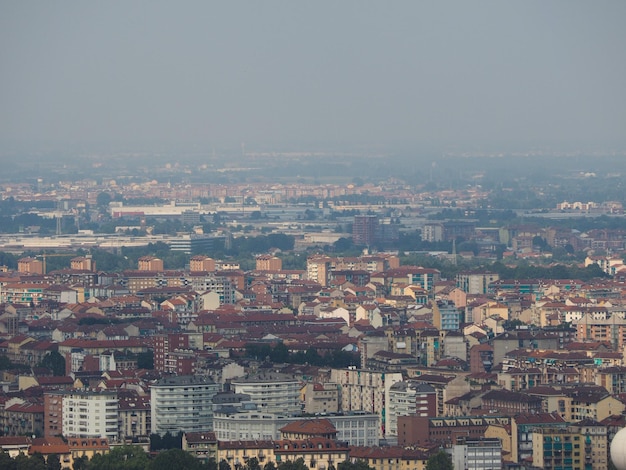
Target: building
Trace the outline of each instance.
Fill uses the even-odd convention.
[[[231,389],[238,394],[245,394],[250,396],[250,401],[256,405],[259,412],[264,413],[275,413],[284,416],[292,416],[300,414],[302,410],[300,399],[300,389],[299,380],[291,376],[284,374],[270,372],[253,375],[246,378],[236,378],[231,381]]]
[[[43,262],[34,258],[26,257],[27,258],[22,258],[18,260],[18,273],[43,275]]]
[[[191,255],[214,252],[224,246],[225,237],[215,236],[204,234],[183,234],[166,241],[172,251],[179,251]]]
[[[532,431],[533,452],[532,453],[532,463],[535,467],[544,468],[566,468],[574,470],[595,469],[592,465],[586,466],[585,458],[587,451],[591,452],[590,446],[591,442],[589,439],[589,448],[587,448],[584,437],[577,432],[569,429],[555,428],[537,428]]]
[[[217,459],[217,454],[218,442],[214,432],[184,432],[182,438],[182,449],[197,458],[203,462],[207,462],[211,459]]]
[[[363,245],[368,246],[372,245],[377,241],[376,238],[379,223],[378,216],[374,215],[358,215],[354,217],[353,226],[353,243],[356,245]]]
[[[459,439],[457,443],[452,446],[451,450],[452,462],[455,469],[478,470],[493,470],[502,469],[502,444],[499,439],[491,438],[482,438],[480,439]]]
[[[256,271],[278,271],[282,270],[282,260],[276,256],[268,255],[260,255],[256,257]]]
[[[498,280],[499,280],[499,275],[495,273],[481,272],[466,271],[456,274],[456,286],[468,294],[487,294],[489,290],[489,284]]]
[[[147,271],[160,272],[164,271],[163,260],[152,256],[143,256],[138,259],[138,271]]]
[[[462,314],[452,301],[446,300],[438,300],[433,302],[432,301],[433,319],[433,324],[438,330],[453,331],[459,330],[462,322]]]
[[[216,263],[214,259],[204,255],[195,255],[190,258],[189,269],[192,272],[214,272],[216,269]]]
[[[304,403],[304,407],[303,411],[308,414],[331,413],[337,413],[339,410],[339,390],[337,384],[327,383],[315,383],[309,382],[302,389],[303,395],[302,400]]]
[[[94,259],[93,259],[91,255],[87,255],[83,257],[75,257],[70,260],[70,269],[75,270],[87,271],[94,272],[96,271],[96,263]]]
[[[98,390],[75,390],[64,393],[62,400],[62,421],[63,425],[62,435],[67,437],[88,438],[105,438],[111,441],[116,441],[118,434],[118,404],[116,391]]]
[[[220,390],[220,386],[208,377],[190,376],[174,376],[161,379],[151,386],[151,417],[152,433],[161,435],[167,432],[174,434],[180,431],[187,432],[194,432],[209,431],[213,429],[213,421],[212,398]]]
[[[120,397],[118,403],[118,419],[119,441],[122,442],[129,440],[135,442],[141,437],[148,437],[151,433],[151,423],[150,396],[135,395]]]
[[[389,391],[389,405],[387,411],[387,418],[388,426],[386,436],[397,436],[398,430],[397,426],[398,420],[398,416],[407,416],[411,415],[427,417],[432,417],[436,416],[437,410],[437,400],[435,388],[427,384],[414,381],[402,381],[393,384]]]
[[[345,412],[356,411],[363,411],[381,415],[381,421],[380,437],[385,437],[388,417],[387,408],[389,401],[389,391],[394,384],[403,380],[402,373],[398,372],[388,373],[381,371],[346,369],[332,369],[330,382],[339,384],[340,388],[341,410]]]

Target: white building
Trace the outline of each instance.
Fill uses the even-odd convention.
[[[112,442],[116,440],[118,433],[118,406],[117,393],[113,391],[85,391],[81,390],[69,392],[62,397],[63,416],[62,420],[63,426],[62,431],[64,436],[68,437],[97,438],[106,438]]]
[[[209,431],[213,429],[213,421],[212,400],[214,395],[220,391],[221,386],[208,377],[192,376],[176,376],[162,379],[151,386],[151,416],[152,432],[161,435],[167,432],[175,434],[180,431],[189,432]]]
[[[281,438],[280,429],[292,422],[301,420],[303,416],[287,416],[277,413],[266,413],[258,410],[224,406],[214,411],[214,431],[218,441],[259,440],[277,440]],[[329,420],[337,430],[337,440],[347,442],[353,446],[375,446],[379,445],[380,421],[380,415],[363,412],[352,412],[350,413],[324,414],[319,416]]]
[[[265,414],[271,413],[278,414],[282,416],[292,416],[300,414],[302,410],[302,406],[300,400],[300,385],[298,380],[288,375],[279,373],[267,372],[244,378],[239,378],[231,380],[231,389],[238,394],[246,394],[250,396],[250,401],[256,405],[258,410]]]
[[[500,440],[495,438],[484,438],[480,439],[466,440],[453,445],[451,449],[452,461],[455,469],[480,470],[491,470],[502,469],[502,446]]]
[[[401,381],[392,385],[389,391],[389,404],[387,410],[387,425],[386,434],[387,438],[398,435],[397,422],[399,416],[407,416],[436,417],[436,390],[431,386],[427,384],[414,381]]]
[[[389,391],[392,385],[403,380],[402,373],[398,372],[386,372],[361,369],[331,369],[330,382],[339,384],[341,392],[340,400],[342,412],[363,411],[380,415],[385,421],[381,423],[380,433],[379,437],[383,439],[388,423],[387,405],[389,401]]]

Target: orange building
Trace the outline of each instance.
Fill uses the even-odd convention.
[[[71,259],[70,264],[70,268],[73,270],[78,270],[96,272],[96,264],[95,260],[90,256],[92,255],[88,255],[84,257],[78,257]]]
[[[197,255],[190,258],[190,272],[214,272],[216,269],[216,265],[215,260],[207,256],[203,255]]]
[[[260,255],[256,257],[256,271],[278,271],[282,270],[282,260],[276,256],[266,255]]]
[[[22,258],[18,260],[18,273],[36,274],[40,275],[44,274],[43,271],[43,262],[34,258],[26,257],[28,258]]]
[[[160,272],[164,271],[163,260],[152,256],[143,256],[138,259],[138,270],[143,271],[149,271]]]

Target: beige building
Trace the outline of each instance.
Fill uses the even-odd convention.
[[[282,270],[282,260],[276,256],[266,255],[260,255],[256,257],[256,271],[278,271]]]
[[[214,259],[207,256],[201,255],[197,255],[190,258],[190,272],[214,272],[216,269],[216,263]]]
[[[26,274],[35,274],[40,275],[44,274],[43,271],[43,262],[34,258],[26,257],[27,258],[22,258],[18,260],[18,272]]]
[[[301,390],[301,400],[304,404],[304,412],[308,414],[331,413],[335,413],[339,411],[339,390],[337,384],[329,383],[307,383]]]
[[[138,271],[149,271],[162,272],[164,269],[163,260],[152,256],[143,256],[138,259]]]

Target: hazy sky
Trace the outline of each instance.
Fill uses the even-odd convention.
[[[163,145],[237,146],[244,141],[248,148],[364,147],[388,148],[433,145],[445,147],[482,146],[536,147],[546,145],[626,148],[626,1],[479,1],[324,1],[208,1],[58,1],[0,0],[0,145],[33,145],[43,142],[65,145],[119,144],[153,148]]]

